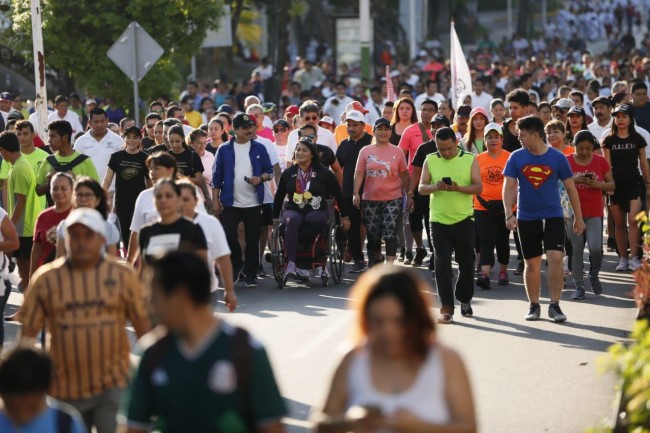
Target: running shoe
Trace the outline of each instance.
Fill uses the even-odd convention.
[[[296,275],[296,266],[295,262],[291,261],[289,261],[285,270],[285,273],[284,273],[286,277],[295,277]]]
[[[517,267],[513,273],[515,275],[522,275],[524,274],[525,266],[523,261],[519,261]]]
[[[405,248],[401,248],[400,250],[400,254],[398,258],[397,257],[397,261],[402,262],[405,260]]]
[[[477,262],[477,264],[475,270],[475,276],[480,276],[482,272],[481,267]]]
[[[426,249],[422,248],[418,248],[417,247],[415,256],[413,260],[412,265],[413,267],[417,267],[422,266],[424,258],[426,258],[427,254],[427,253]]]
[[[476,285],[480,287],[485,290],[487,290],[491,289],[489,275],[485,272],[481,272],[480,276],[476,279]]]
[[[508,273],[505,271],[501,271],[499,272],[498,281],[498,285],[500,286],[509,285],[509,280]]]
[[[469,302],[467,303],[461,303],[461,315],[465,317],[473,317],[473,310],[470,303]]]
[[[585,299],[585,291],[583,287],[577,286],[571,297],[572,300],[581,300]]]
[[[589,275],[589,279],[591,284],[592,290],[594,294],[598,295],[602,294],[603,289],[602,284],[599,279],[598,275]]]
[[[413,254],[410,250],[405,253],[405,257],[404,264],[407,265],[411,265],[413,261]]]
[[[631,258],[629,262],[629,268],[631,271],[635,271],[639,269],[641,266],[641,262],[638,257],[635,256]]]
[[[525,320],[530,321],[534,321],[539,319],[540,317],[541,312],[541,308],[540,304],[536,303],[531,303],[530,305],[528,314],[525,316]]]
[[[615,269],[618,272],[628,271],[629,269],[629,264],[628,259],[624,257],[620,257],[619,260],[618,264]]]
[[[267,275],[261,263],[258,268],[257,275],[259,277],[266,277]]]
[[[437,323],[442,324],[449,324],[453,323],[453,314],[445,313],[441,313],[437,320]]]
[[[361,273],[365,271],[366,270],[366,266],[363,260],[355,260],[351,270],[348,272],[353,273]]]
[[[564,314],[560,308],[559,303],[551,303],[549,306],[548,310],[548,314],[550,318],[551,318],[556,322],[565,322],[567,319],[566,315]]]
[[[251,278],[246,278],[246,288],[258,287],[258,283],[256,277],[249,277]]]
[[[615,239],[611,237],[608,237],[607,242],[607,250],[608,252],[612,252],[616,251],[617,248]]]
[[[243,281],[246,278],[244,273],[243,272],[243,268],[239,268],[239,270],[235,270],[235,271],[233,274],[233,284],[237,284],[239,281]]]

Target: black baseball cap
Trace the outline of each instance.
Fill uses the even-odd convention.
[[[0,100],[9,101],[13,100],[12,94],[9,92],[5,92],[7,91],[0,93]]]
[[[585,111],[583,107],[577,106],[572,106],[567,113],[567,116],[569,116],[573,114],[577,114],[583,116],[585,116]]]
[[[243,113],[239,113],[233,117],[232,122],[233,128],[237,129],[242,128],[247,128],[252,126],[255,124],[254,122],[248,114]]]
[[[470,114],[472,110],[472,107],[469,105],[463,105],[459,107],[457,111],[457,116],[460,117],[470,117]]]
[[[375,121],[373,128],[374,129],[378,128],[380,126],[386,126],[390,128],[390,121],[382,117]]]
[[[606,105],[607,107],[611,107],[612,105],[611,101],[608,97],[602,96],[595,98],[592,102],[592,106],[593,106],[600,103]]]
[[[628,104],[619,104],[614,110],[612,114],[615,115],[618,113],[625,113],[629,115],[630,117],[634,117],[634,110],[632,106]]]
[[[273,124],[273,128],[278,127],[283,127],[289,129],[291,128],[288,122],[287,122],[283,119],[277,119]]]
[[[124,134],[125,138],[128,134],[134,134],[138,136],[138,138],[142,138],[142,134],[140,128],[139,128],[136,126],[130,126],[132,127],[128,127],[124,132]]]
[[[226,104],[223,104],[219,106],[217,110],[217,113],[221,113],[224,112],[228,114],[232,115],[234,110],[233,109],[230,105]]]
[[[448,118],[443,114],[442,113],[438,113],[431,119],[430,124],[438,123],[442,123],[445,127],[450,127],[450,122]]]

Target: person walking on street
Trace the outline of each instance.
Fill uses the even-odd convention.
[[[471,303],[474,292],[474,262],[475,258],[474,247],[475,242],[473,201],[472,196],[483,192],[479,166],[474,155],[459,149],[454,131],[450,128],[445,127],[436,131],[437,152],[428,156],[423,167],[419,188],[421,195],[430,195],[430,217],[435,256],[435,274],[441,305],[439,323],[452,323],[454,311],[454,293],[461,305],[461,315],[470,317],[474,315]],[[455,253],[455,258],[459,268],[457,284],[453,289],[452,253]]]
[[[559,304],[563,286],[563,256],[565,240],[565,226],[558,182],[563,183],[573,209],[574,217],[573,232],[578,235],[582,234],[585,228],[578,195],[567,158],[562,153],[544,143],[544,125],[540,118],[528,116],[517,121],[522,148],[512,153],[504,169],[505,182],[503,188],[504,211],[506,224],[509,230],[517,228],[525,264],[525,275],[524,282],[530,305],[526,320],[539,320],[541,311],[540,302],[542,256],[545,252],[548,265],[547,275],[550,298],[548,313],[550,318],[557,322],[563,322],[568,319],[561,309]],[[516,216],[511,210],[517,205]]]
[[[281,419],[287,412],[278,388],[269,359],[263,346],[243,329],[231,326],[214,315],[210,294],[211,281],[209,271],[205,261],[194,254],[186,252],[171,252],[152,263],[152,279],[153,307],[164,328],[157,328],[143,339],[144,351],[125,399],[127,433],[142,433],[154,430],[162,433],[183,432],[236,432],[283,433]]]
[[[127,386],[130,357],[130,349],[126,326],[129,320],[139,338],[149,331],[150,327],[140,283],[134,271],[103,252],[106,236],[106,221],[96,209],[81,208],[73,210],[67,218],[65,236],[67,256],[39,268],[33,276],[31,289],[25,297],[22,310],[22,329],[21,340],[34,340],[45,324],[51,335],[50,352],[53,359],[55,372],[49,395],[73,406],[80,412],[89,430],[94,426],[98,433],[114,433],[117,427],[116,414],[121,392]],[[75,342],[73,351],[70,342]]]

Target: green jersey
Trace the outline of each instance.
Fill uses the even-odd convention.
[[[27,159],[21,156],[12,166],[9,171],[8,182],[8,200],[7,207],[10,211],[10,215],[13,217],[15,211],[16,201],[16,195],[21,195],[25,196],[25,207],[21,218],[15,222],[15,227],[19,237],[32,237],[34,232],[34,228],[37,217],[41,210],[39,204],[35,189],[36,185],[34,171]]]
[[[87,158],[86,160],[77,165],[72,169],[72,173],[75,177],[82,176],[87,176],[99,182],[103,181],[98,176],[96,169],[91,159]],[[45,159],[40,166],[36,176],[37,185],[44,185],[47,181],[47,175],[52,169],[51,164]],[[61,165],[65,165],[71,162],[81,155],[78,151],[74,151],[72,155],[64,157],[57,153],[54,154],[55,158]]]
[[[128,423],[134,427],[147,429],[153,426],[153,431],[164,433],[188,432],[199,433],[225,432],[232,433],[247,433],[250,425],[259,425],[278,420],[287,413],[267,355],[261,345],[252,338],[222,321],[220,327],[195,350],[189,351],[176,336],[169,334],[161,338],[145,350],[125,400]],[[242,358],[242,345],[247,355]],[[242,341],[241,335],[248,336]]]
[[[473,216],[474,212],[473,205],[473,196],[471,195],[453,191],[436,191],[430,195],[430,221],[447,225],[455,224]],[[444,178],[448,177],[460,186],[467,186],[471,185],[471,169],[475,156],[460,149],[458,155],[449,160],[444,159],[438,152],[428,155],[425,161],[431,177],[431,184],[436,184]]]
[[[29,162],[33,169],[35,174],[37,173],[43,161],[49,154],[45,151],[39,148],[35,148],[33,152],[28,154],[21,152],[21,157],[26,159]],[[9,161],[2,161],[0,168],[0,180],[4,180],[8,179],[10,168],[11,170],[12,165]],[[46,208],[46,197],[37,195],[37,199],[39,208],[39,212]]]

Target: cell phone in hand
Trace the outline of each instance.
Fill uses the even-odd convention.
[[[251,180],[249,177],[245,176],[244,177],[245,182],[250,183],[250,179]]]
[[[449,177],[443,177],[442,180],[442,182],[448,185],[452,185],[452,179]]]
[[[583,177],[594,180],[594,174],[592,173],[585,173],[584,172]]]

